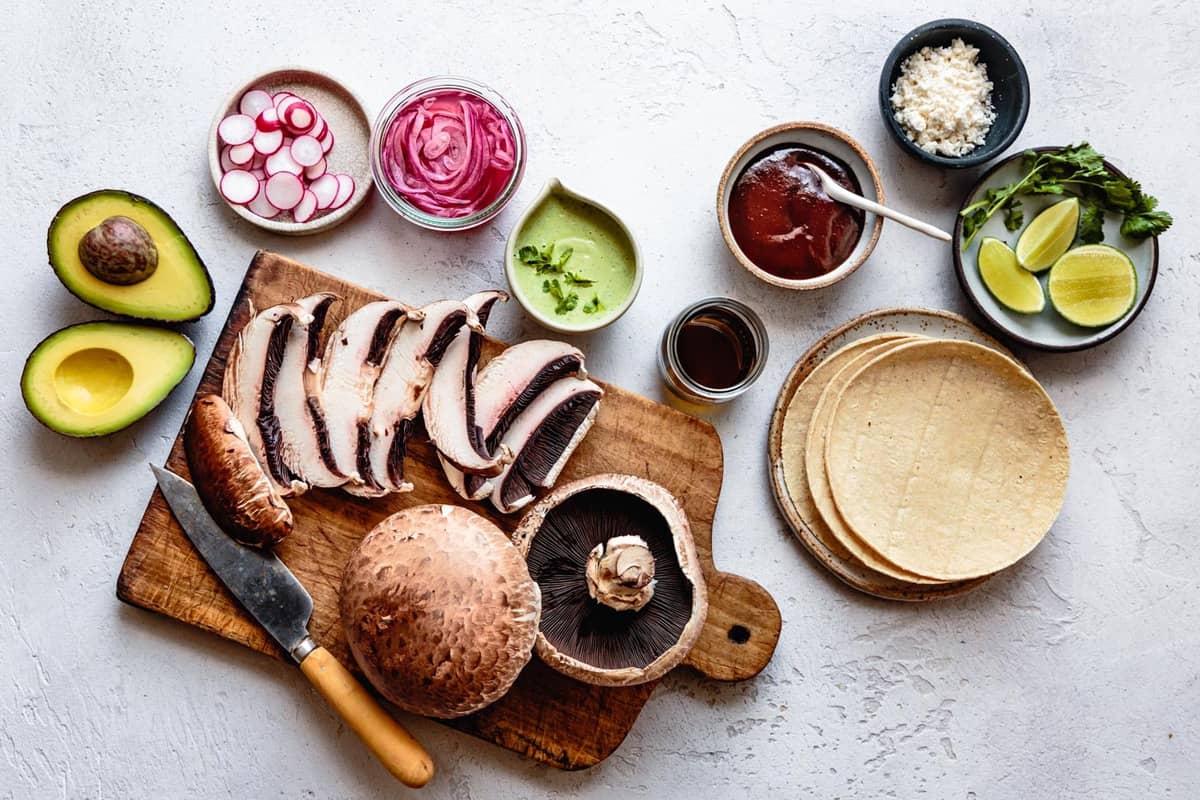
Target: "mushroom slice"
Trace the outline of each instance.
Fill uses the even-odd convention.
[[[491,503],[501,513],[512,513],[531,502],[537,489],[552,487],[573,452],[589,431],[598,412],[603,390],[589,379],[565,378],[554,383],[536,398],[514,421],[500,442],[500,447],[512,451],[513,459],[492,482]]]
[[[503,451],[494,456],[487,451],[481,432],[475,420],[475,390],[476,368],[483,341],[483,333],[477,328],[461,329],[447,348],[437,367],[422,405],[426,430],[442,456],[462,472],[497,475],[503,468],[507,456]],[[468,297],[464,302],[476,315],[481,325],[485,325],[495,302],[507,299],[507,294],[500,291],[484,291]]]
[[[271,546],[283,540],[293,529],[293,518],[290,510],[252,451],[243,427],[221,396],[210,394],[197,398],[184,423],[183,442],[191,478],[205,507],[222,528],[236,540],[254,546]]]
[[[350,484],[343,484],[350,491],[364,482],[360,472],[369,444],[369,422],[372,412],[374,389],[381,365],[396,329],[411,309],[396,301],[376,301],[363,306],[348,316],[329,339],[320,370],[320,392],[327,420],[329,447],[337,471],[347,476]]]
[[[381,493],[411,491],[412,485],[404,480],[403,464],[408,440],[438,362],[461,328],[469,322],[478,327],[473,311],[460,301],[444,300],[432,303],[410,312],[391,345],[381,367],[374,394],[375,400],[370,420],[369,473],[364,476],[364,487],[368,484]]]
[[[514,420],[546,388],[561,378],[572,375],[587,378],[583,353],[574,346],[556,340],[530,340],[510,347],[487,363],[479,372],[475,389],[476,422],[484,438],[486,452],[496,454],[501,439]],[[464,474],[439,454],[448,482],[463,499],[480,500],[492,492],[492,483],[480,476]]]
[[[592,684],[613,686],[641,684],[659,678],[686,658],[703,629],[708,607],[707,591],[688,520],[679,502],[663,486],[632,475],[595,475],[563,485],[547,495],[522,520],[513,534],[513,542],[526,558],[531,577],[539,584],[542,597],[542,618],[534,649],[546,664],[568,676]]]
[[[223,398],[243,427],[251,450],[282,497],[298,495],[307,490],[307,484],[286,465],[283,460],[281,426],[275,410],[277,381],[287,340],[293,324],[309,325],[312,316],[296,303],[286,303],[271,307],[252,317],[239,333],[229,355],[223,381]]]
[[[317,293],[294,302],[309,315],[308,321],[301,319],[292,324],[285,345],[276,383],[275,412],[280,424],[282,459],[287,468],[302,477],[309,486],[332,487],[345,483],[349,478],[337,468],[330,445],[329,434],[319,384],[320,352],[320,336],[330,307],[337,297],[329,293]]]
[[[367,679],[387,700],[412,713],[442,718],[462,717],[495,702],[507,692],[530,659],[537,632],[541,603],[539,589],[520,554],[496,525],[467,509],[445,505],[424,505],[406,509],[383,520],[359,544],[345,565],[339,598],[339,612],[348,647]]]

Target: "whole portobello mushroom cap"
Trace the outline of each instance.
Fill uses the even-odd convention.
[[[143,226],[127,216],[116,215],[105,219],[85,234],[79,242],[78,255],[85,268],[99,280],[115,285],[132,285],[148,279],[156,270],[158,263],[158,251],[153,239]]]
[[[362,540],[344,568],[339,611],[351,653],[371,684],[389,701],[411,713],[442,718],[454,718],[478,711],[505,695],[531,657],[540,617],[541,595],[522,558],[499,527],[467,509],[446,505],[426,505],[406,509],[385,519]]]

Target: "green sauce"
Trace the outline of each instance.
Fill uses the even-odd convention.
[[[569,247],[572,251],[561,272],[546,271],[539,275],[537,268],[523,263],[513,252],[508,255],[515,260],[516,291],[532,306],[549,318],[565,325],[589,326],[612,315],[627,298],[632,289],[635,276],[635,257],[632,245],[626,233],[608,214],[585,202],[552,193],[544,200],[527,220],[518,239],[518,247],[531,246],[541,251],[553,244],[555,261]],[[560,313],[562,302],[543,288],[545,281],[558,279],[563,296],[572,291],[579,296],[574,309]],[[570,285],[566,272],[594,282],[589,286]],[[594,299],[598,297],[601,308],[595,309]]]

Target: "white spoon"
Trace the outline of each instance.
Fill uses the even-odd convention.
[[[939,228],[878,204],[844,188],[817,166],[806,163],[806,167],[819,177],[826,193],[832,200],[851,206],[891,219],[903,225],[934,238],[948,242],[952,241],[952,236]]]

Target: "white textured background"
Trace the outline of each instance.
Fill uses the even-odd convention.
[[[623,211],[640,237],[649,273],[633,310],[609,331],[583,340],[594,373],[654,397],[661,395],[652,350],[665,319],[688,301],[712,293],[740,297],[766,316],[773,356],[761,383],[738,403],[712,416],[726,444],[726,478],[714,542],[719,566],[757,578],[777,597],[786,621],[775,659],[756,681],[720,686],[683,671],[667,678],[616,755],[593,771],[566,775],[421,719],[406,720],[435,754],[441,772],[424,794],[432,798],[614,797],[1191,798],[1200,783],[1200,626],[1196,513],[1200,508],[1200,282],[1197,5],[1190,2],[1022,2],[904,3],[649,3],[566,8],[522,2],[324,3],[320,9],[278,0],[233,3],[0,2],[2,270],[0,533],[0,798],[394,797],[404,795],[292,668],[115,600],[113,583],[153,482],[145,463],[164,459],[200,369],[149,419],[101,441],[69,441],[40,428],[21,407],[17,379],[27,352],[54,328],[104,316],[71,298],[46,267],[44,231],[58,205],[83,191],[112,186],[144,193],[172,212],[206,260],[218,287],[217,310],[186,329],[206,360],[253,249],[265,246],[413,302],[502,284],[502,241],[519,210],[551,174]],[[755,131],[784,119],[816,119],[847,129],[876,157],[890,200],[946,227],[972,177],[918,166],[887,139],[875,101],[879,66],[899,36],[922,21],[958,14],[994,25],[1021,51],[1032,79],[1032,112],[1018,145],[1062,144],[1085,137],[1142,181],[1180,221],[1165,238],[1157,290],[1137,323],[1116,341],[1079,355],[1023,354],[1063,411],[1074,461],[1065,509],[1050,538],[1024,562],[964,599],[919,608],[876,601],[844,588],[817,568],[775,513],[765,474],[765,432],[776,389],[795,357],[826,329],[875,306],[911,304],[965,310],[946,247],[889,224],[870,263],[836,288],[809,295],[773,290],[753,280],[724,251],[713,212],[715,184],[728,156]],[[331,70],[358,91],[373,112],[402,84],[434,73],[457,72],[490,82],[519,109],[531,151],[521,195],[496,224],[471,235],[420,233],[374,201],[342,229],[306,241],[272,238],[238,219],[219,202],[208,179],[203,139],[220,98],[256,71],[290,63]],[[495,314],[497,333],[515,339],[540,332],[510,305]]]

